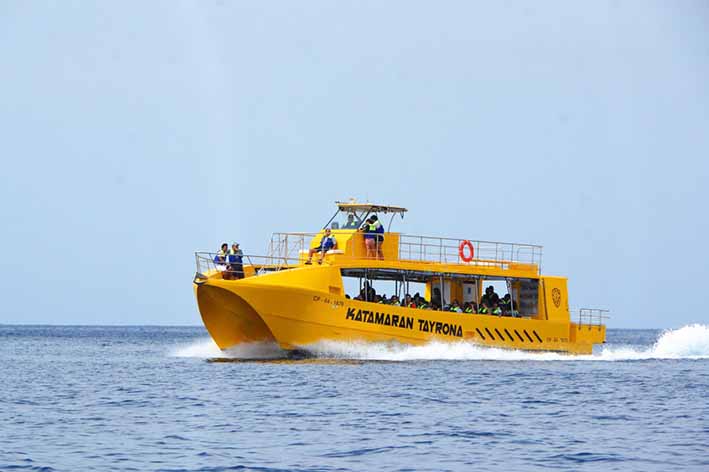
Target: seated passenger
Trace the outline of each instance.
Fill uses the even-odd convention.
[[[508,292],[500,301],[499,306],[502,311],[505,315],[509,314],[511,311],[512,306],[511,297],[509,293]]]
[[[416,308],[416,305],[413,300],[410,294],[406,294],[404,300],[402,304],[402,306],[412,308]]]
[[[400,302],[398,297],[397,295],[393,295],[389,300],[389,304],[395,306],[400,306]]]
[[[489,314],[494,314],[498,315],[502,313],[499,305],[500,300],[498,295],[494,291],[494,286],[488,286],[484,294],[481,299],[481,309],[480,313]]]
[[[309,255],[308,259],[305,264],[312,264],[312,257],[314,253],[318,252],[320,253],[320,257],[318,261],[318,265],[322,263],[324,257],[328,250],[337,249],[337,242],[335,238],[331,235],[331,230],[328,228],[326,228],[323,236],[320,242],[320,245],[316,247],[309,250]]]
[[[358,221],[353,213],[349,213],[347,216],[347,220],[344,225],[342,229],[357,229],[359,225],[359,219]]]
[[[513,302],[510,296],[510,294],[506,294],[503,298],[500,305],[503,311],[503,316],[520,317],[519,308],[516,303]]]
[[[465,302],[462,308],[463,308],[463,313],[467,314],[471,314],[473,313],[473,309],[471,303],[469,302]]]
[[[360,300],[367,301],[373,301],[376,295],[376,291],[367,280],[364,285],[359,294]]]
[[[458,300],[454,300],[450,306],[449,309],[449,311],[453,312],[462,313],[463,311],[459,304]]]

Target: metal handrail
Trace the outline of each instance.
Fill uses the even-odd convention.
[[[291,232],[287,233],[273,233],[269,243],[268,252],[269,256],[273,257],[298,258],[301,250],[309,249],[310,239],[317,236],[318,233]]]
[[[609,310],[602,309],[584,308],[580,308],[578,311],[578,324],[580,325],[599,326],[603,325],[605,320],[606,320],[610,317],[608,314]]]
[[[252,267],[256,268],[256,275],[261,275],[266,273],[290,268],[298,264],[298,259],[285,257],[245,254],[241,256],[242,258],[242,267]],[[195,252],[195,259],[197,272],[205,275],[211,272],[221,272],[225,270],[229,264],[228,262],[220,263],[215,262],[216,253],[204,252]]]
[[[480,240],[469,240],[474,247],[475,257],[471,262],[460,261],[459,248],[464,239],[417,235],[399,234],[399,258],[412,261],[447,263],[456,263],[474,265],[506,265],[512,263],[523,263],[537,265],[537,271],[541,270],[543,247],[539,245]],[[289,232],[287,233],[273,233],[268,248],[268,254],[272,257],[298,257],[301,251],[306,250],[310,247],[310,239],[318,236],[319,233],[299,232]]]
[[[475,257],[471,262],[460,261],[459,248],[464,239],[447,238],[402,234],[399,243],[399,255],[400,259],[445,263],[457,263],[477,265],[491,263],[496,265],[514,263],[521,263],[536,264],[540,269],[543,247],[538,245],[478,240],[469,240],[473,246]]]
[[[474,244],[476,243],[495,244],[513,246],[532,247],[541,249],[544,247],[540,245],[536,245],[525,243],[521,243],[498,241],[481,240],[477,240],[469,239],[470,242]],[[461,238],[448,238],[435,236],[419,235],[414,235],[401,233],[400,236],[403,237],[414,237],[419,238],[439,240],[448,241],[454,241],[458,242],[466,239]]]

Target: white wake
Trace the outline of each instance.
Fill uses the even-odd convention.
[[[172,352],[172,356],[176,357],[191,358],[202,358],[206,359],[213,358],[248,359],[277,359],[285,357],[286,353],[275,344],[271,343],[255,343],[241,344],[225,350],[221,350],[211,338],[196,341],[189,345],[178,347]]]
[[[614,345],[601,346],[593,355],[572,356],[564,354],[545,352],[538,353],[526,351],[491,348],[479,346],[467,342],[447,343],[434,342],[421,346],[413,346],[396,343],[322,342],[305,347],[309,352],[319,358],[394,361],[437,360],[486,360],[509,361],[614,361],[660,359],[709,359],[709,325],[694,324],[663,332],[654,344],[646,347]],[[177,349],[173,354],[179,357],[254,359],[272,359],[284,357],[286,353],[273,344],[245,344],[222,352],[210,338]]]

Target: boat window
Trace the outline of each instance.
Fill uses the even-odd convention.
[[[358,276],[347,276],[343,274],[343,284],[345,289],[345,293],[353,299],[359,298],[363,301],[369,301],[374,302],[380,299],[389,300],[395,295],[399,300],[403,300],[408,293],[413,298],[417,293],[420,297],[424,297],[427,285],[423,282],[372,278],[363,273]],[[377,299],[369,299],[371,294],[376,294]],[[365,289],[370,286],[374,291]]]
[[[495,279],[491,280],[486,279],[480,281],[481,290],[481,294],[484,294],[488,286],[492,286],[496,294],[501,298],[506,294],[510,293],[508,285],[506,281],[504,280]]]
[[[539,281],[534,279],[529,280],[520,280],[517,284],[513,284],[513,293],[518,292],[518,297],[519,311],[522,316],[532,316],[537,314],[538,308],[538,299]]]
[[[349,211],[338,210],[338,212],[333,216],[325,227],[328,227],[332,229],[348,229],[355,230],[359,228],[364,221],[366,214],[362,211],[349,210]]]
[[[454,311],[451,307],[472,308],[473,314],[479,308],[486,288],[492,286],[501,301],[499,316],[532,317],[536,315],[538,310],[538,299],[539,281],[535,279],[509,278],[502,277],[486,278],[468,274],[441,274],[436,272],[393,269],[350,268],[341,270],[345,291],[350,298],[370,302],[379,302],[379,297],[387,295],[383,302],[392,304],[391,297],[396,295],[400,304],[408,293],[412,298],[418,293],[423,306],[433,309],[441,309]]]
[[[538,308],[538,281],[531,279],[518,279],[511,278],[505,279],[481,280],[481,293],[484,294],[487,287],[492,286],[495,292],[501,299],[509,293],[511,300],[508,307],[509,311],[524,317],[536,315]]]

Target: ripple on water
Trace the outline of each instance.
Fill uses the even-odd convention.
[[[526,470],[530,468],[648,470],[706,470],[706,393],[709,388],[709,345],[703,346],[703,328],[691,328],[678,333],[609,331],[609,343],[594,356],[573,357],[482,349],[470,345],[403,347],[334,346],[336,356],[304,359],[254,358],[254,350],[229,353],[222,363],[206,360],[225,355],[206,342],[203,328],[61,328],[59,336],[50,328],[31,327],[32,337],[16,326],[9,330],[0,325],[0,359],[13,359],[0,364],[0,400],[9,408],[0,408],[0,470],[182,470],[187,471],[268,470]]]

